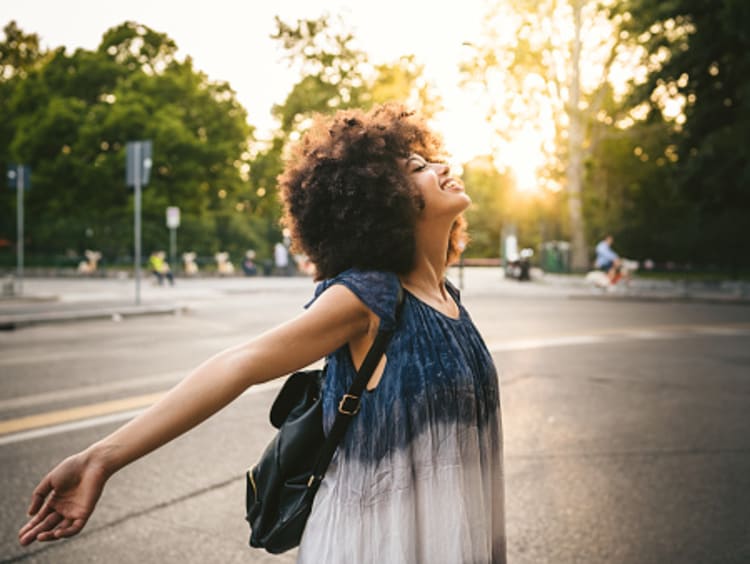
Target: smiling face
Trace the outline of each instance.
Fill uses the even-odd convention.
[[[400,163],[407,175],[418,190],[424,202],[424,207],[420,215],[424,217],[439,217],[446,216],[452,221],[471,204],[471,199],[466,193],[462,182],[458,179],[450,176],[450,168],[447,164],[428,162],[421,155],[413,154]]]

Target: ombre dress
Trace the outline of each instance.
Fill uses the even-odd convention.
[[[395,313],[399,281],[393,273],[349,270],[318,285],[313,301],[333,284],[343,284],[380,318],[382,327],[397,328],[386,352],[387,363],[377,388],[363,395],[360,412],[355,416],[320,486],[300,546],[298,562],[313,564],[416,564],[496,564],[506,562],[501,417],[497,375],[489,352],[465,309],[460,304],[459,291],[446,281],[448,291],[460,307],[458,319],[444,315],[406,291],[403,309],[396,327]],[[330,355],[323,393],[324,426],[328,431],[334,421],[338,402],[356,375],[347,345]]]

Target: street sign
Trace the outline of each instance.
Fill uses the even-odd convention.
[[[166,208],[166,224],[169,229],[177,229],[180,225],[180,208],[175,206],[170,206]]]
[[[29,190],[30,186],[31,169],[28,165],[12,163],[8,165],[6,177],[9,187],[17,191],[17,262],[18,293],[20,296],[23,292],[24,264],[24,193]]]
[[[134,187],[138,179],[140,187],[148,184],[153,163],[152,158],[152,140],[126,142],[126,185]]]
[[[20,165],[12,163],[9,163],[7,167],[7,184],[10,189],[17,189],[19,182],[19,175],[23,190],[28,191],[31,187],[31,168],[27,165]]]
[[[126,142],[126,185],[134,187],[134,264],[136,292],[136,305],[140,305],[141,257],[141,223],[142,187],[148,184],[152,163],[152,142],[148,140]]]

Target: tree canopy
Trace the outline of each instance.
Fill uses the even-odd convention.
[[[497,131],[496,155],[521,142],[530,130],[539,155],[536,183],[544,189],[568,188],[568,208],[576,196],[584,206],[578,229],[572,214],[565,235],[574,238],[582,227],[586,241],[593,242],[612,232],[622,254],[664,263],[676,262],[701,268],[723,266],[737,271],[750,265],[750,249],[741,229],[750,212],[748,149],[748,91],[750,83],[746,53],[750,39],[750,4],[740,1],[675,0],[661,3],[653,0],[537,2],[516,0],[489,5],[486,34],[469,45],[471,51],[462,68],[468,81],[482,85],[488,96],[488,119]],[[575,65],[576,42],[580,42],[580,66]],[[530,241],[536,237],[534,232],[521,235]],[[556,211],[560,218],[565,206]]]
[[[750,212],[750,168],[746,132],[749,128],[750,63],[745,54],[750,44],[750,4],[740,0],[697,0],[512,1],[489,4],[484,34],[471,40],[462,69],[466,81],[484,92],[488,119],[496,134],[489,154],[464,163],[464,179],[475,203],[468,213],[472,238],[470,256],[497,256],[502,228],[517,227],[521,245],[534,246],[546,239],[571,239],[586,265],[586,249],[606,233],[614,234],[618,251],[625,256],[740,271],[750,267],[750,244],[742,231]],[[326,14],[317,18],[288,21],[277,18],[272,36],[298,78],[272,111],[278,127],[260,139],[229,84],[209,79],[166,33],[130,21],[105,31],[97,49],[42,48],[39,36],[8,22],[0,47],[0,165],[22,162],[32,167],[33,188],[26,196],[26,249],[31,262],[65,254],[80,256],[86,247],[101,250],[108,261],[128,262],[132,246],[132,192],[124,185],[125,145],[130,140],[151,139],[154,144],[153,178],[143,194],[143,250],[166,249],[165,207],[177,204],[182,212],[178,247],[205,255],[226,249],[236,258],[252,247],[263,260],[282,236],[276,183],[286,146],[303,134],[311,115],[394,100],[406,103],[430,117],[441,111],[442,101],[416,58],[408,53],[390,62],[373,63],[342,18]],[[0,261],[10,265],[15,229],[15,192],[0,190]]]
[[[238,204],[251,199],[247,174],[249,163],[248,143],[252,140],[252,129],[247,123],[246,112],[227,83],[213,82],[194,68],[191,58],[175,59],[176,45],[169,37],[131,21],[107,31],[96,51],[80,49],[69,55],[63,47],[29,57],[25,43],[37,44],[35,35],[26,37],[12,24],[6,27],[6,41],[2,43],[2,61],[6,63],[1,87],[11,93],[4,101],[5,128],[2,161],[28,163],[33,169],[33,188],[26,196],[27,246],[32,253],[57,254],[94,247],[113,260],[129,256],[132,245],[132,193],[124,184],[125,142],[152,138],[155,147],[152,180],[143,192],[143,249],[167,248],[168,235],[164,219],[166,206],[177,205],[183,210],[180,237],[183,248],[195,248],[207,253],[222,249],[238,250],[237,245],[261,244],[264,238],[252,216],[244,215]],[[6,192],[2,201],[5,216],[13,203]],[[3,237],[11,238],[9,223],[3,222]]]

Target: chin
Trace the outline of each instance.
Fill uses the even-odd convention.
[[[463,202],[463,206],[461,210],[461,211],[465,211],[472,203],[472,201],[470,197],[467,193],[463,192],[462,194],[463,198],[462,197]]]

